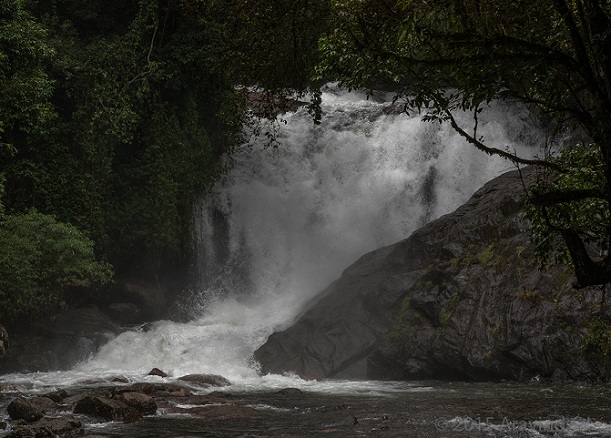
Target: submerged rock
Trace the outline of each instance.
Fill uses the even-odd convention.
[[[275,394],[290,397],[302,396],[304,394],[303,393],[300,389],[296,388],[288,387],[289,388],[284,388],[276,392]]]
[[[227,379],[222,376],[218,375],[206,374],[190,374],[178,378],[178,380],[182,381],[202,387],[206,388],[211,387],[218,387],[229,386],[231,383]]]
[[[224,404],[222,405],[212,405],[185,409],[183,413],[186,413],[200,418],[212,420],[212,419],[233,420],[239,419],[254,418],[262,416],[263,414],[252,407],[233,404]]]
[[[523,380],[536,375],[555,378],[590,379],[605,378],[606,368],[591,362],[583,353],[583,345],[592,313],[598,312],[607,317],[600,305],[603,297],[600,288],[573,290],[571,273],[562,266],[551,266],[538,271],[528,233],[528,225],[522,217],[520,203],[524,183],[534,179],[534,171],[509,172],[487,184],[459,209],[426,225],[401,242],[368,253],[347,269],[289,329],[271,335],[266,343],[254,353],[266,373],[294,372],[303,377],[318,378],[338,376],[349,370],[352,376],[360,371],[362,378],[395,379],[444,378],[499,379],[505,378]]]

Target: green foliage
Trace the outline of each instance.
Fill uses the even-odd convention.
[[[54,116],[49,100],[52,92],[52,82],[44,68],[44,64],[54,53],[46,42],[46,31],[25,11],[22,0],[4,0],[0,6],[0,82],[2,89],[0,96],[0,160],[14,154],[18,143],[22,139],[46,130],[49,122]]]
[[[603,198],[602,189],[605,185],[605,177],[602,171],[603,163],[600,149],[593,145],[578,144],[564,149],[562,154],[550,160],[562,168],[562,172],[553,172],[542,174],[528,196],[525,197],[526,210],[525,217],[531,222],[531,238],[535,247],[535,253],[542,266],[552,258],[555,262],[572,263],[568,248],[560,242],[554,231],[572,229],[578,232],[589,247],[591,252],[601,254],[609,245],[609,236],[607,232],[610,221],[608,200]],[[586,191],[599,194],[595,196],[584,198],[580,196],[563,196],[551,203],[551,199],[561,194],[578,194]]]
[[[496,256],[494,249],[495,249],[495,244],[491,243],[486,249],[478,254],[478,258],[479,264],[484,265],[486,265],[493,261],[493,260]]]
[[[609,378],[609,371],[611,367],[611,327],[610,323],[600,317],[596,317],[587,325],[588,333],[582,344],[584,352],[590,359],[598,364],[604,379]]]
[[[324,0],[297,0],[289,2],[280,2],[273,0],[265,0],[254,2],[243,0],[232,0],[226,1],[210,0],[205,2],[197,1],[185,1],[186,7],[199,17],[209,20],[212,16],[220,31],[220,40],[226,51],[223,55],[223,68],[231,70],[234,81],[243,85],[256,85],[268,90],[304,90],[310,87],[313,70],[318,61],[317,43],[320,35],[330,27],[328,2]]]
[[[39,29],[44,29],[48,51],[55,55],[47,60],[45,73],[54,81],[53,102],[57,117],[53,127],[18,142],[19,153],[0,165],[7,178],[6,207],[10,213],[21,213],[33,208],[76,226],[96,242],[96,251],[101,258],[109,261],[121,272],[139,271],[184,263],[191,245],[188,230],[193,201],[208,190],[222,170],[217,159],[235,145],[241,129],[242,106],[222,65],[218,25],[207,18],[186,13],[173,2],[143,0],[80,3],[72,0],[62,0],[36,6]],[[13,108],[7,107],[2,109],[13,115]]]
[[[73,226],[56,221],[53,217],[33,211],[17,215],[7,215],[3,213],[3,206],[0,201],[0,280],[0,320],[7,324],[13,323],[24,317],[34,316],[57,307],[59,301],[72,291],[98,287],[107,283],[112,279],[112,270],[108,264],[95,261],[93,242],[87,238]],[[4,192],[0,183],[0,195]]]
[[[332,2],[336,28],[321,40],[322,59],[318,71],[319,77],[336,79],[349,88],[365,88],[381,82],[394,85],[410,108],[425,110],[430,120],[447,120],[449,116],[445,110],[478,109],[490,100],[528,92],[529,100],[544,96],[547,102],[566,97],[561,93],[554,96],[549,95],[549,87],[560,87],[558,73],[553,66],[541,66],[541,57],[551,64],[562,55],[554,51],[557,47],[570,45],[570,34],[562,24],[561,16],[555,14],[550,0],[504,2],[492,1],[441,1],[417,0],[407,1],[341,0]],[[448,92],[451,86],[456,92]]]
[[[325,0],[296,0],[288,2],[279,2],[275,0],[263,0],[255,2],[247,0],[210,0],[204,1],[186,0],[181,3],[200,22],[217,31],[217,41],[216,68],[222,69],[232,82],[257,90],[257,116],[275,120],[278,115],[287,111],[288,103],[307,94],[311,101],[309,108],[316,124],[322,115],[320,109],[320,81],[314,79],[314,69],[319,60],[318,39],[333,25],[329,20],[329,2]],[[275,144],[275,135],[272,129],[262,128],[262,133],[270,138],[270,144]]]

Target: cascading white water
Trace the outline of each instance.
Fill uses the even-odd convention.
[[[196,233],[202,252],[201,291],[185,304],[195,317],[188,323],[162,321],[152,324],[149,330],[124,333],[104,346],[93,358],[77,367],[74,372],[82,375],[107,374],[142,375],[157,366],[173,376],[191,373],[220,373],[233,382],[248,386],[284,384],[287,377],[277,376],[259,377],[251,361],[252,353],[273,331],[287,326],[303,308],[304,303],[341,274],[342,269],[366,252],[402,239],[427,222],[458,207],[488,180],[513,168],[509,162],[483,154],[468,144],[448,126],[422,122],[419,117],[388,113],[389,102],[368,100],[362,95],[328,90],[323,96],[324,115],[321,125],[314,125],[305,109],[285,115],[286,123],[280,125],[278,148],[263,148],[264,138],[239,147],[233,156],[231,168],[209,198],[196,207]],[[542,134],[525,108],[495,104],[480,116],[478,133],[492,146],[514,150],[524,157],[543,152],[534,146],[544,143]],[[467,114],[458,117],[467,127],[472,120]]]
[[[388,100],[372,101],[359,94],[328,92],[323,95],[323,108],[326,115],[319,126],[315,126],[305,110],[285,116],[286,125],[280,124],[278,148],[265,148],[266,137],[238,148],[233,157],[231,170],[216,188],[213,197],[203,200],[196,210],[198,245],[200,249],[199,276],[206,293],[199,295],[202,300],[196,314],[202,314],[211,298],[232,296],[257,302],[264,301],[280,308],[276,323],[282,326],[307,299],[333,281],[354,260],[368,251],[398,241],[429,221],[458,207],[486,182],[513,167],[508,161],[490,157],[469,145],[449,126],[422,122],[419,116],[410,117],[405,114],[390,114]],[[546,143],[527,109],[497,104],[480,117],[478,133],[492,146],[518,152],[520,156],[530,157],[543,151],[532,146]],[[470,116],[464,113],[460,119],[466,127],[472,124]]]

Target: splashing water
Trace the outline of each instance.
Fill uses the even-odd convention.
[[[231,168],[209,197],[195,207],[195,232],[199,249],[199,292],[185,304],[193,320],[186,323],[158,321],[147,330],[126,332],[108,343],[92,358],[73,369],[71,376],[121,374],[129,376],[144,375],[154,366],[176,377],[190,373],[221,373],[236,385],[250,388],[294,385],[297,378],[288,376],[259,376],[251,355],[273,331],[287,327],[315,295],[340,275],[342,270],[364,253],[407,237],[416,229],[429,221],[457,208],[487,181],[513,168],[509,162],[485,155],[469,145],[448,126],[422,122],[419,116],[389,113],[389,102],[368,100],[362,95],[328,90],[323,96],[324,116],[320,125],[314,125],[305,108],[285,115],[278,134],[279,147],[263,148],[263,138],[237,148],[231,160]],[[480,116],[478,132],[489,145],[530,157],[542,154],[543,134],[525,108],[497,104]],[[467,127],[472,121],[467,113],[457,119]]]

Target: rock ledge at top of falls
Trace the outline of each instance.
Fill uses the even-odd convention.
[[[263,373],[293,372],[305,378],[337,377],[387,379],[507,379],[524,380],[539,376],[543,378],[589,380],[607,379],[608,365],[585,353],[584,344],[594,313],[611,320],[600,305],[603,300],[601,288],[574,289],[571,273],[563,266],[549,266],[542,270],[538,270],[528,232],[528,223],[522,218],[520,201],[524,185],[534,180],[534,172],[527,169],[507,173],[486,184],[469,201],[454,212],[429,223],[404,240],[368,253],[346,269],[288,329],[275,333],[254,353]]]

